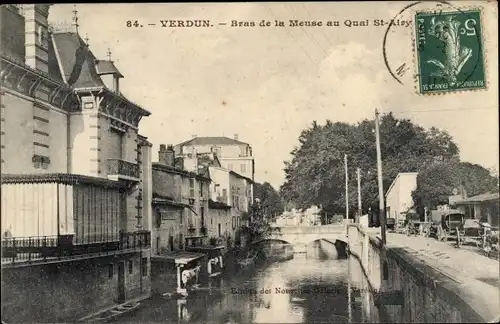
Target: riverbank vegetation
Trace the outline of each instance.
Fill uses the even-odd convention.
[[[344,154],[348,155],[348,191],[350,197],[357,197],[357,167],[361,169],[361,195],[363,199],[363,214],[370,209],[374,212],[378,211],[377,159],[374,120],[364,120],[356,124],[328,121],[323,126],[314,121],[312,126],[302,131],[299,139],[299,146],[291,152],[291,160],[285,162],[285,182],[280,189],[280,193],[285,201],[292,201],[299,208],[306,208],[312,205],[322,206],[322,210],[330,215],[345,213],[345,175]],[[415,194],[416,203],[433,205],[446,195],[451,195],[453,187],[463,182],[469,192],[486,192],[492,188],[492,175],[483,167],[459,161],[459,148],[452,138],[447,132],[435,128],[425,129],[407,119],[398,119],[390,113],[381,117],[380,127],[381,149],[383,164],[383,189],[387,191],[399,172],[421,172],[419,188]],[[357,199],[350,199],[349,207],[352,211],[357,209]],[[444,168],[449,176],[441,179],[440,168]]]

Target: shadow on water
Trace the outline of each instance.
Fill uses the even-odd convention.
[[[191,294],[185,299],[166,298],[157,296],[148,300],[133,314],[128,314],[119,320],[120,323],[220,323],[330,323],[378,322],[378,316],[372,304],[373,298],[369,296],[367,286],[358,263],[342,252],[342,243],[336,243],[329,246],[324,242],[314,242],[307,247],[306,253],[295,254],[290,260],[276,262],[263,260],[253,267],[242,269],[232,268],[230,276],[220,278],[211,283],[213,289],[204,290]]]

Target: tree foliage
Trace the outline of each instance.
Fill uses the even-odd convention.
[[[273,218],[282,214],[284,210],[284,207],[280,195],[277,190],[272,187],[272,185],[267,182],[262,183],[264,184],[256,183],[254,185],[254,197],[256,201],[258,201],[259,208],[259,212],[263,218],[268,219]]]
[[[498,191],[498,177],[494,175],[488,170],[479,165],[465,162],[447,161],[431,165],[423,169],[417,177],[417,188],[412,194],[413,199],[421,214],[424,207],[430,208],[434,208],[439,205],[447,204],[449,196],[452,195],[453,189],[459,189],[464,188],[469,196],[473,196],[492,191]]]
[[[364,120],[356,124],[327,121],[324,126],[314,122],[312,126],[302,131],[299,137],[299,146],[291,152],[291,160],[285,162],[285,182],[280,189],[281,195],[285,201],[292,201],[300,208],[306,208],[312,205],[322,205],[325,212],[345,214],[345,181],[344,154],[348,154],[348,176],[349,206],[350,210],[357,210],[357,189],[356,168],[361,168],[361,190],[364,213],[369,207],[374,211],[378,209],[378,197],[375,128],[374,120]],[[391,113],[381,116],[380,133],[384,190],[386,191],[399,172],[415,172],[440,161],[458,160],[459,149],[447,132],[432,128],[427,130],[405,119],[397,119]]]

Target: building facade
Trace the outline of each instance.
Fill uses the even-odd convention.
[[[397,224],[399,220],[403,220],[405,216],[403,215],[414,205],[412,196],[412,192],[417,188],[417,179],[418,173],[399,173],[390,186],[385,195],[386,201],[386,218],[393,218]]]
[[[452,207],[456,208],[456,209],[465,214],[466,218],[475,219],[482,222],[487,223],[495,227],[499,227],[499,192],[495,193],[486,193],[479,195],[471,197],[464,197],[463,199],[452,202]]]
[[[240,141],[235,133],[234,138],[222,137],[199,137],[194,134],[192,139],[181,143],[175,146],[175,151],[178,156],[182,155],[214,153],[217,157],[222,167],[241,175],[254,181],[255,167],[253,152],[252,147],[247,143]],[[251,200],[253,203],[253,185],[251,191]]]
[[[210,179],[206,176],[184,169],[184,158],[176,159],[172,146],[167,147],[162,144],[159,151],[159,163],[153,163],[153,213],[154,223],[152,236],[153,240],[153,254],[159,255],[174,251],[183,250],[189,244],[190,238],[198,238],[205,244],[207,233],[207,223]]]
[[[151,145],[139,132],[139,121],[150,113],[125,97],[119,89],[119,79],[123,77],[111,61],[98,60],[77,32],[53,33],[48,30],[49,4],[24,5],[2,5],[0,9],[1,36],[0,97],[2,116],[1,132],[2,284],[2,319],[9,322],[56,321],[73,320],[114,305],[148,297],[150,293],[150,233],[152,225],[151,205],[152,194]],[[21,305],[38,305],[33,308]]]
[[[253,184],[252,180],[237,173],[218,166],[209,166],[209,173],[212,181],[210,191],[211,195],[209,209],[210,218],[209,229],[209,236],[218,239],[227,245],[231,245],[238,242],[240,239],[238,235],[242,225],[246,225],[249,220],[249,209],[251,205],[251,188]]]

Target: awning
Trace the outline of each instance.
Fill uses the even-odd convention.
[[[170,199],[162,198],[153,198],[152,202],[154,206],[155,205],[159,205],[170,206],[180,208],[187,208],[191,210],[197,217],[198,215],[196,211],[191,205],[176,201]]]
[[[176,265],[177,264],[182,264],[184,265],[196,260],[203,258],[206,254],[192,252],[182,251],[177,251],[173,252],[170,252],[166,254],[153,256],[152,259],[155,260],[163,260],[174,261]]]

